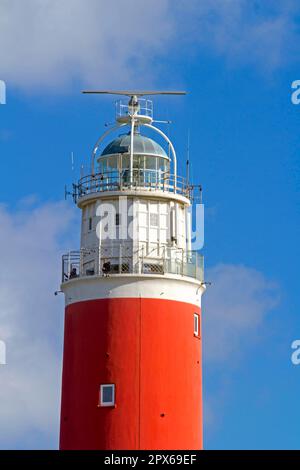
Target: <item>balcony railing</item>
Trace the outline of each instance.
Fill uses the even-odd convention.
[[[75,278],[79,278],[91,276],[109,276],[117,274],[171,274],[190,277],[201,282],[204,280],[204,265],[203,256],[195,251],[186,251],[171,247],[161,247],[158,253],[151,252],[147,254],[144,246],[133,253],[131,246],[122,244],[110,247],[83,249],[77,251],[72,251],[62,256],[62,281],[63,283]]]
[[[153,118],[153,104],[152,100],[140,98],[139,97],[138,102],[139,106],[138,115],[147,116],[151,118]],[[117,100],[115,103],[116,117],[116,121],[117,119],[122,117],[127,116],[132,113],[132,108],[129,106],[128,101],[122,100]]]
[[[93,175],[88,175],[81,178],[75,187],[76,191],[76,197],[79,198],[91,194],[112,191],[126,190],[130,189],[141,190],[157,191],[157,190],[170,193],[176,193],[190,198],[190,189],[186,183],[186,181],[183,177],[177,176],[175,186],[175,180],[174,175],[164,173],[154,170],[143,170],[133,169],[132,179],[130,176],[130,171],[126,169],[121,171],[112,171],[104,173],[97,173]]]

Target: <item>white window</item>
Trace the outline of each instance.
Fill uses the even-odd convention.
[[[198,314],[194,314],[194,334],[195,336],[199,336],[199,316]]]
[[[114,406],[115,404],[115,385],[113,384],[102,384],[100,387],[100,405],[103,406]]]
[[[158,225],[158,214],[156,213],[150,213],[150,226],[155,227],[159,226]]]

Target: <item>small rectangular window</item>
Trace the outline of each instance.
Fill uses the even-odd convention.
[[[119,226],[121,222],[121,214],[117,213],[116,212],[115,218],[115,222],[116,226]]]
[[[92,217],[90,217],[89,220],[88,224],[89,226],[88,230],[91,231],[92,229]]]
[[[195,336],[199,336],[200,335],[199,320],[199,316],[198,314],[194,314],[194,334]]]
[[[156,213],[150,213],[150,226],[155,227],[159,226],[158,225],[158,214]]]
[[[115,404],[115,385],[113,384],[102,384],[100,387],[100,406],[114,406]]]

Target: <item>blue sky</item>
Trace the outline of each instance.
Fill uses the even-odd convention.
[[[93,145],[102,131],[104,122],[110,122],[114,116],[113,99],[80,95],[80,90],[85,87],[187,89],[187,97],[159,98],[154,102],[156,118],[172,120],[170,132],[181,163],[179,173],[183,173],[189,129],[192,180],[203,185],[206,211],[205,248],[206,278],[213,283],[203,299],[203,316],[205,447],[209,449],[300,448],[299,405],[300,368],[291,364],[291,342],[300,338],[299,260],[300,184],[299,135],[300,107],[291,104],[291,82],[300,78],[300,58],[296,46],[299,41],[299,7],[295,1],[246,2],[241,0],[191,2],[187,7],[183,2],[158,1],[156,12],[148,6],[143,10],[135,0],[115,2],[120,14],[103,3],[90,0],[90,9],[85,9],[83,1],[44,2],[43,10],[36,0],[28,0],[26,8],[14,0],[0,2],[0,42],[6,46],[0,50],[0,78],[7,83],[7,104],[0,107],[0,156],[2,165],[0,195],[0,232],[2,268],[0,276],[0,338],[7,342],[7,366],[0,366],[0,448],[56,448],[58,439],[59,391],[63,322],[63,298],[52,296],[59,284],[60,254],[65,248],[77,248],[79,235],[79,214],[70,202],[63,202],[65,184],[70,184],[83,160],[88,158]],[[75,154],[75,170],[72,174],[70,153]],[[138,26],[126,29],[129,20]],[[128,36],[126,41],[122,40],[124,27]],[[19,31],[20,39],[16,41],[14,31]]]

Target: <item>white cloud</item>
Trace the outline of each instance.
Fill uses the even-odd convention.
[[[138,0],[120,0],[113,2],[102,0],[26,0],[26,2],[17,0],[0,0],[0,74],[8,83],[15,84],[22,88],[63,85],[72,81],[82,80],[85,84],[114,86],[131,81],[142,83],[145,78],[139,79],[139,75],[150,62],[154,55],[163,48],[170,38],[171,21],[168,17],[168,0],[154,0],[150,2],[142,2]],[[137,70],[133,70],[132,63],[138,63]]]
[[[204,382],[204,419],[206,436],[212,434],[221,424],[226,407],[232,396],[233,374],[250,352],[254,352],[258,342],[262,340],[267,333],[265,327],[268,317],[278,305],[280,300],[280,287],[275,283],[270,281],[261,273],[255,269],[240,265],[220,264],[206,271],[206,278],[212,282],[212,286],[208,288],[203,298],[203,360],[205,371],[205,376],[208,382]]]
[[[230,265],[220,264],[209,270],[206,274],[206,278],[212,281],[212,286],[208,288],[203,300],[204,329],[203,333],[204,349],[204,361],[218,363],[236,363],[241,357],[243,351],[256,340],[257,335],[267,316],[279,303],[279,288],[274,282],[270,282],[263,274],[254,269],[240,265]]]
[[[261,2],[254,0],[191,0],[189,4],[188,15],[194,19],[186,24],[189,30],[188,41],[194,38],[193,53],[204,48],[223,57],[232,64],[251,64],[267,70],[272,70],[292,59],[293,52],[297,53],[294,44],[299,37],[295,26],[295,21],[299,12],[299,3],[295,0],[268,0]],[[186,10],[184,2],[181,6],[183,15]]]
[[[177,57],[195,54],[198,61],[203,50],[223,56],[231,62],[250,64],[270,69],[276,68],[291,56],[299,37],[294,23],[299,10],[296,0],[268,0],[264,2],[244,0],[191,0],[187,1],[155,0],[146,3],[139,0],[119,0],[111,2],[99,0],[0,0],[0,76],[11,86],[15,85],[22,89],[34,89],[53,88],[57,92],[60,88],[64,91],[74,83],[83,85],[114,88],[134,86],[147,87],[160,80],[166,87],[181,80],[180,76],[168,76],[168,70],[165,64],[170,53],[176,53]]]
[[[23,442],[29,447],[39,445],[35,433],[44,436],[49,445],[57,445],[59,420],[61,367],[61,346],[63,327],[63,297],[53,295],[60,285],[60,258],[64,247],[63,236],[70,227],[74,213],[65,203],[51,203],[39,207],[23,209],[13,213],[8,211],[4,206],[0,206],[0,257],[1,261],[0,280],[0,339],[6,342],[7,365],[0,366],[0,447],[7,448]]]

